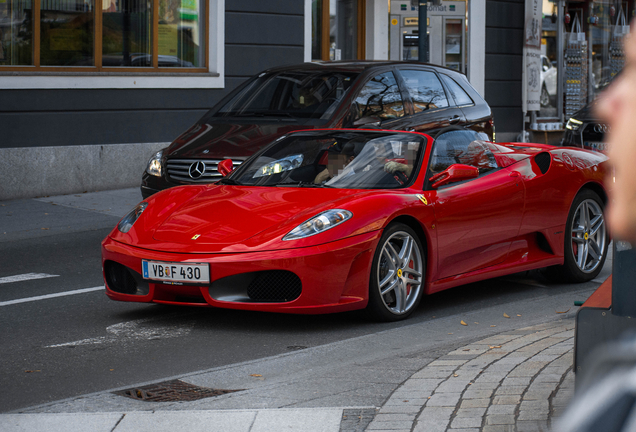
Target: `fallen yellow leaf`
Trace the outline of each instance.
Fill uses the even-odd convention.
[[[572,308],[568,308],[566,311],[556,311],[557,314],[563,314],[569,312],[569,310]]]
[[[461,325],[467,326],[467,325],[462,319],[460,322]]]
[[[517,314],[518,318],[519,317],[523,316],[521,314]]]
[[[449,333],[447,334],[452,335],[454,333]]]
[[[496,327],[496,325],[492,325],[489,327]]]
[[[454,377],[458,377],[460,375],[456,374],[453,374]]]
[[[262,377],[262,375],[260,374],[252,374],[249,376],[256,377]]]
[[[507,314],[505,313],[502,315],[506,318],[510,318],[511,317]]]

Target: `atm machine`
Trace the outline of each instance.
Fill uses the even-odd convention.
[[[427,14],[428,21],[427,25],[429,38],[429,63],[445,66],[466,74],[466,2],[441,1],[440,4],[429,3]],[[417,61],[419,40],[418,29],[418,7],[412,6],[410,1],[391,0],[390,33],[390,60]]]

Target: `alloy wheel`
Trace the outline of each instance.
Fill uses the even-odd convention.
[[[393,314],[401,315],[409,312],[417,302],[422,287],[423,271],[423,264],[422,253],[415,239],[408,233],[404,231],[397,231],[387,238],[382,248],[377,269],[377,283],[384,306]]]
[[[606,227],[602,208],[594,199],[586,199],[579,204],[573,215],[571,226],[571,236],[572,240],[571,244],[574,260],[579,270],[585,273],[590,273],[596,270],[600,264],[604,261],[604,257],[607,251],[606,232]]]

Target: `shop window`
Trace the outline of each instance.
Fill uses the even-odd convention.
[[[312,0],[311,18],[312,26],[312,60],[352,60],[365,58],[365,41],[364,34],[365,28],[364,24],[365,18],[365,2],[360,0]]]
[[[440,108],[450,106],[441,83],[437,77],[433,72],[420,71],[416,70],[401,70],[400,72],[405,82],[414,106],[414,113],[416,113],[432,109]]]
[[[113,68],[126,68],[130,71],[160,70],[164,68],[194,72],[206,72],[207,21],[205,0],[39,0],[0,0],[0,72],[6,66],[27,70],[60,71],[59,67],[65,67],[72,71],[107,71]]]

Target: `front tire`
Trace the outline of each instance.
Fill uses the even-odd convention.
[[[579,192],[573,202],[568,215],[564,248],[564,264],[560,266],[555,266],[548,269],[548,274],[559,280],[578,283],[592,280],[600,273],[607,258],[609,238],[604,217],[604,204],[596,193],[587,189]]]
[[[395,223],[388,226],[382,235],[374,255],[371,272],[367,312],[374,320],[383,321],[396,321],[404,319],[411,315],[418,305],[422,296],[426,262],[422,246],[416,233],[409,226],[399,223]]]

